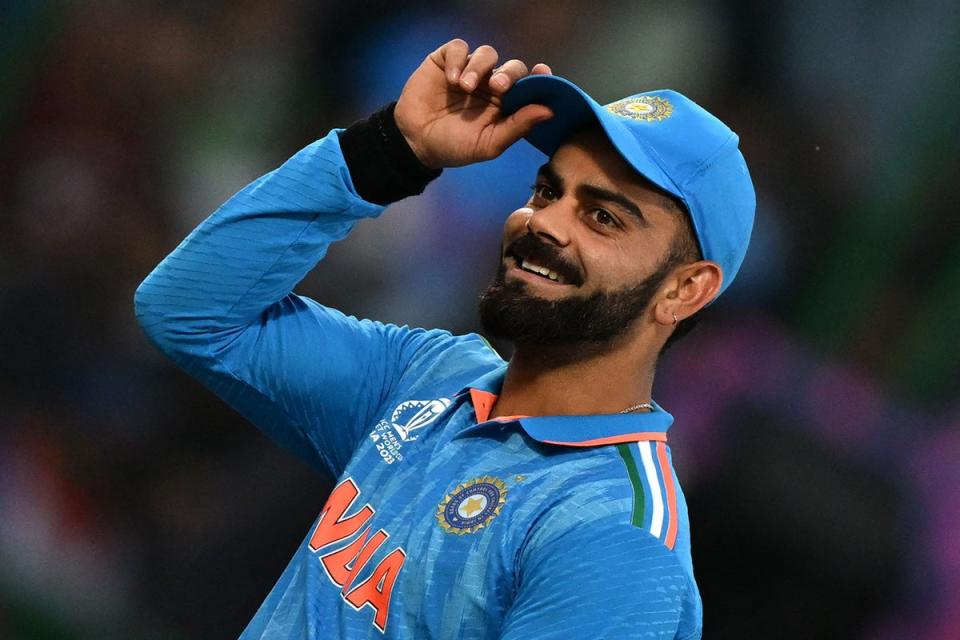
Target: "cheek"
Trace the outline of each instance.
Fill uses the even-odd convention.
[[[656,265],[657,257],[649,247],[641,247],[636,243],[621,242],[592,243],[588,246],[583,246],[582,257],[584,265],[588,272],[588,278],[597,285],[606,288],[618,288],[625,285],[642,281]]]
[[[587,280],[592,284],[602,288],[609,288],[617,285],[623,280],[630,265],[625,253],[612,244],[595,243],[591,242],[579,244],[579,257],[586,272]]]

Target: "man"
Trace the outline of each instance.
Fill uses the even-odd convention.
[[[331,132],[237,194],[196,229],[139,287],[136,300],[139,322],[158,347],[274,438],[339,479],[318,518],[242,638],[699,638],[702,612],[691,563],[686,508],[665,442],[672,417],[650,400],[655,362],[679,324],[711,302],[730,283],[744,255],[753,219],[753,190],[733,132],[681,95],[667,91],[633,96],[603,108],[540,63],[529,72],[519,59],[497,66],[497,51],[452,40],[427,57],[409,80],[396,104],[345,130]],[[481,299],[481,317],[489,333],[515,341],[515,352],[508,365],[481,338],[359,321],[290,291],[358,219],[378,216],[388,203],[418,192],[444,168],[494,158],[523,136],[549,155],[528,203],[507,218],[497,276]]]

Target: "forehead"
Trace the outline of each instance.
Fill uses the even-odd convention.
[[[629,184],[639,177],[619,154],[602,131],[598,128],[591,127],[575,133],[568,137],[551,157],[550,164],[558,171],[562,169],[570,173],[596,174],[616,183]]]
[[[599,127],[591,127],[575,133],[565,140],[550,159],[550,165],[557,174],[566,181],[579,184],[586,183],[593,184],[622,193],[641,203],[655,204],[661,208],[673,211],[677,209],[673,201],[626,162]]]

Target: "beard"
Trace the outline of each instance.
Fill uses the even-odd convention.
[[[647,307],[666,277],[679,261],[672,250],[651,275],[640,283],[617,290],[596,292],[589,295],[575,295],[555,300],[540,298],[529,292],[524,282],[506,283],[506,268],[502,260],[493,283],[480,295],[479,313],[482,326],[490,336],[518,343],[529,343],[544,346],[569,346],[580,345],[594,348],[612,342],[626,333]],[[512,243],[506,253],[530,257],[535,254],[537,263],[567,275],[567,282],[582,282],[577,271],[559,255],[559,251],[528,234]]]

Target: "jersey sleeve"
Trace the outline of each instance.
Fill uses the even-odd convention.
[[[698,606],[697,598],[690,588],[687,574],[673,552],[647,531],[632,525],[616,513],[594,518],[596,510],[589,519],[584,519],[555,533],[548,524],[534,531],[520,555],[515,601],[505,619],[501,640],[577,638],[583,640],[607,638],[640,638],[654,640],[699,638],[699,631],[683,635],[681,622],[691,607]]]
[[[194,230],[140,285],[135,296],[136,315],[147,336],[158,348],[278,442],[312,463],[337,476],[410,360],[432,337],[430,332],[359,320],[292,293],[293,287],[318,263],[331,243],[346,236],[359,219],[377,217],[384,207],[366,202],[356,194],[335,131],[297,153],[282,166],[245,187]]]

